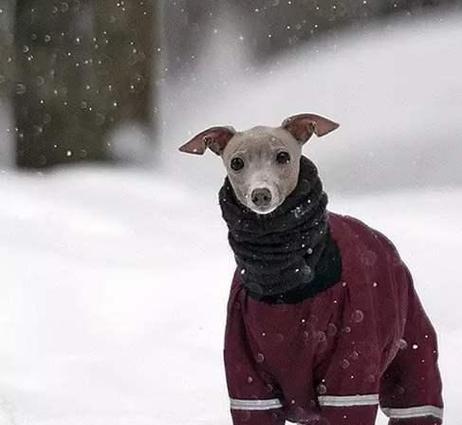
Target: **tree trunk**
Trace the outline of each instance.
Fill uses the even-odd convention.
[[[99,161],[113,159],[106,139],[110,130],[123,120],[136,120],[151,128],[152,118],[150,113],[153,35],[153,0],[130,2],[106,0],[76,0],[59,2],[38,0],[18,0],[16,12],[16,56],[18,74],[14,97],[14,105],[17,133],[16,159],[18,167],[39,168],[79,161]]]

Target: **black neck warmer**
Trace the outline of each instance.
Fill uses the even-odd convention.
[[[295,189],[275,211],[265,215],[257,214],[240,203],[237,199],[227,177],[219,194],[219,199],[223,217],[229,227],[229,242],[234,253],[242,283],[253,298],[269,302],[297,302],[304,298],[312,296],[340,280],[341,268],[340,256],[337,246],[330,236],[327,220],[327,196],[323,190],[315,165],[305,157],[301,157],[300,172],[298,183]]]

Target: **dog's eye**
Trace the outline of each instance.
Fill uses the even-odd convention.
[[[244,167],[244,163],[243,159],[239,157],[236,157],[231,160],[231,167],[234,171],[238,171],[242,169]]]
[[[276,157],[276,161],[280,164],[286,164],[290,162],[290,156],[288,152],[284,151],[280,152],[279,152]]]

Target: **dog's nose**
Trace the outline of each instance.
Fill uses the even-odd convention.
[[[254,204],[258,207],[263,207],[268,206],[271,201],[272,197],[270,190],[269,190],[265,188],[257,188],[259,189],[254,189],[251,194],[251,199]]]

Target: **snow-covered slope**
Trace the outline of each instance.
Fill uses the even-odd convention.
[[[227,295],[234,264],[226,239],[226,229],[220,217],[215,194],[220,182],[209,190],[196,192],[167,177],[134,170],[77,169],[40,177],[34,176],[3,175],[0,181],[0,246],[2,295],[0,299],[0,425],[206,425],[229,424],[226,390],[221,355]],[[462,190],[427,190],[345,198],[331,193],[331,209],[353,214],[386,233],[395,243],[415,275],[416,284],[429,314],[440,332],[441,363],[445,381],[448,424],[457,424],[462,414],[459,359],[458,354],[462,349],[462,312],[457,302],[462,295],[457,267],[462,248],[460,214]]]

